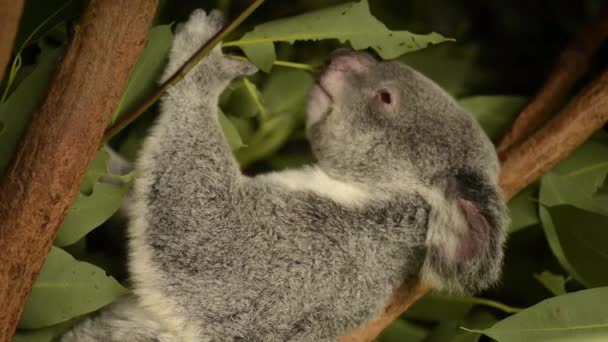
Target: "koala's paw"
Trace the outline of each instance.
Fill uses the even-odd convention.
[[[187,22],[178,25],[176,31],[170,55],[169,64],[165,73],[165,78],[171,74],[181,66],[199,49],[219,31],[224,26],[224,18],[220,11],[212,10],[208,15],[203,9],[196,9],[190,16]],[[228,79],[239,76],[251,74],[258,71],[253,65],[247,62],[239,61],[223,56],[219,43],[209,54],[198,63],[198,69],[205,73],[214,72],[212,73],[219,74]],[[200,67],[206,65],[211,67],[206,69]]]
[[[189,58],[216,33],[222,28],[224,21],[222,14],[218,10],[214,10],[207,14],[203,9],[196,9],[190,16],[187,22],[178,25],[176,31],[173,44],[172,55],[172,59],[180,59],[185,61]],[[221,53],[218,46],[211,52],[216,55]]]

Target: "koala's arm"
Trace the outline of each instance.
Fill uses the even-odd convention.
[[[171,169],[174,177],[204,177],[199,183],[222,187],[229,186],[240,174],[239,168],[224,137],[218,118],[218,99],[223,90],[233,78],[257,71],[251,64],[223,57],[219,45],[181,80],[174,85],[162,99],[161,108],[161,115],[158,123],[150,138],[152,147],[146,151],[144,168],[160,173]],[[221,28],[223,21],[222,15],[216,10],[207,15],[203,10],[196,10],[187,23],[178,26],[175,36],[164,78],[168,78],[172,74],[182,65],[208,40]]]

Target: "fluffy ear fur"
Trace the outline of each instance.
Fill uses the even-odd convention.
[[[433,196],[437,202],[434,207],[438,208],[431,217],[427,238],[428,254],[421,272],[423,281],[432,284],[435,288],[460,293],[474,293],[491,285],[498,280],[502,264],[504,242],[506,234],[505,229],[508,225],[508,218],[502,198],[495,185],[479,176],[470,175],[464,176],[457,174],[450,178],[446,193]]]

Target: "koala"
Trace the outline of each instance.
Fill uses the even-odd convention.
[[[62,341],[208,342],[227,341],[336,341],[338,337],[380,315],[396,289],[404,283],[426,282],[437,289],[460,293],[475,293],[492,285],[499,279],[508,215],[497,181],[499,166],[492,144],[474,119],[434,82],[398,61],[379,61],[367,53],[341,49],[333,53],[311,90],[308,106],[306,130],[317,164],[305,167],[253,176],[243,176],[218,122],[218,98],[231,79],[257,71],[251,64],[224,57],[218,47],[162,98],[160,117],[144,146],[136,168],[140,171],[130,202],[130,267],[134,294],[117,302],[65,335]],[[223,25],[220,13],[196,10],[185,24],[177,29],[165,76],[169,76]]]

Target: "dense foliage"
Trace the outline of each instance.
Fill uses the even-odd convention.
[[[252,173],[297,166],[313,161],[303,133],[305,100],[315,73],[329,52],[342,43],[359,49],[368,48],[384,59],[397,58],[427,74],[455,96],[462,106],[473,112],[491,138],[496,141],[539,86],[559,52],[575,31],[598,12],[601,1],[514,1],[373,0],[354,3],[332,0],[269,1],[223,43],[227,54],[243,54],[264,71],[231,84],[220,99],[224,132],[245,172]],[[608,135],[600,133],[509,203],[512,221],[502,284],[478,297],[458,297],[435,293],[426,296],[384,332],[379,341],[473,341],[493,339],[500,341],[608,341],[608,205]],[[53,246],[27,304],[15,341],[48,341],[83,316],[103,307],[128,291],[125,263],[125,222],[113,216],[137,174],[113,175],[107,169],[108,153],[101,149],[93,162]],[[5,169],[29,119],[48,84],[62,48],[85,4],[76,0],[28,0],[14,50],[15,61],[0,87],[0,172]],[[163,1],[146,49],[138,61],[127,88],[113,116],[113,122],[130,111],[156,84],[171,42],[173,23],[182,21],[192,9],[218,7],[235,16],[247,1],[192,1]],[[110,145],[128,159],[133,160],[158,110],[154,106],[112,140]],[[590,72],[591,77],[605,66],[606,50],[601,50]]]

